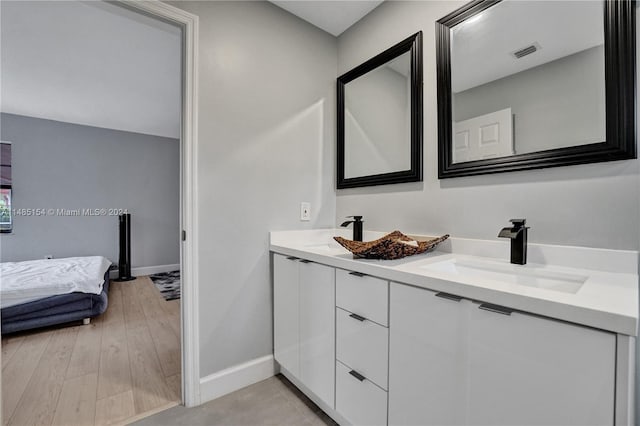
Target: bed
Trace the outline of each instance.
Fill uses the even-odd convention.
[[[86,320],[101,314],[106,310],[108,304],[109,274],[110,263],[106,258],[98,256],[0,263],[0,300],[1,332],[4,334],[80,320]]]

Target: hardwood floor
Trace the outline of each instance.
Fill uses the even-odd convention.
[[[2,338],[2,420],[4,425],[93,425],[125,424],[130,420],[138,419],[146,413],[153,413],[179,403],[181,390],[180,305],[179,300],[165,301],[148,277],[140,277],[133,281],[120,283],[112,281],[109,296],[109,307],[103,315],[93,319],[89,325],[75,325],[14,334]]]

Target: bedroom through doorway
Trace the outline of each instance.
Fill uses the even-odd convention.
[[[183,28],[113,2],[38,2],[2,1],[0,5],[2,48],[2,108],[0,116],[2,191],[0,234],[0,289],[2,340],[2,424],[126,424],[182,402],[182,254],[181,229],[182,189]],[[119,219],[130,214],[129,275],[123,276],[123,258]]]

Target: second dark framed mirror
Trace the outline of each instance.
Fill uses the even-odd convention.
[[[636,158],[636,64],[635,5],[633,0],[548,1],[474,0],[436,22],[439,178],[446,178]]]
[[[418,32],[341,76],[337,80],[337,189],[419,181],[422,179],[422,33]]]

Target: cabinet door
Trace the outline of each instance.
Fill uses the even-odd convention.
[[[299,366],[299,302],[298,269],[298,259],[276,254],[274,254],[274,357],[278,363],[296,377],[300,377]]]
[[[435,292],[395,283],[391,283],[390,298],[390,331],[389,388],[389,425],[460,425],[466,423],[465,412],[466,400],[465,377],[467,373],[466,350],[468,327],[468,307],[471,303],[465,300],[448,299],[437,296]]]
[[[300,381],[332,408],[334,407],[335,367],[335,268],[313,263],[306,263],[302,260],[299,264],[299,279],[300,303],[299,307],[300,329]]]
[[[469,389],[468,422],[477,425],[604,425],[614,423],[615,334],[570,324],[514,312],[506,315],[479,309],[477,304],[472,304],[470,311],[469,350]]]

